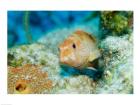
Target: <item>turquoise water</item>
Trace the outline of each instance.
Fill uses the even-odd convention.
[[[83,24],[94,20],[93,28],[98,28],[99,24],[99,12],[89,11],[8,11],[8,47],[11,47],[17,45],[25,44],[29,43],[34,42],[47,33],[55,29],[60,29],[66,27],[70,27],[74,25]]]

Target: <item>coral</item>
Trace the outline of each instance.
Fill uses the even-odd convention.
[[[124,35],[124,37],[116,37],[110,36],[106,38],[106,39],[101,42],[100,48],[102,48],[103,52],[103,58],[102,58],[104,61],[104,72],[103,79],[99,81],[98,85],[96,89],[96,93],[133,93],[133,45],[131,41],[129,40],[128,35]]]
[[[12,48],[8,50],[8,64],[10,67],[11,68],[16,69],[25,67],[23,66],[29,63],[33,65],[41,65],[41,69],[43,72],[47,72],[49,81],[50,80],[53,81],[53,85],[52,83],[53,88],[50,89],[49,92],[48,91],[48,89],[44,90],[42,93],[87,93],[94,93],[95,87],[93,89],[93,84],[96,85],[94,84],[92,79],[85,75],[80,75],[72,76],[72,75],[66,78],[62,76],[61,75],[62,68],[61,67],[59,63],[59,58],[57,54],[54,54],[57,52],[53,52],[52,53],[51,48],[47,48],[46,45],[40,44],[33,44],[29,45],[24,45]],[[24,81],[26,80],[19,77],[19,80],[21,81],[17,81],[17,84],[22,82],[23,80],[23,86],[18,90],[22,90],[24,88],[24,84],[27,84],[28,81]],[[29,92],[30,88],[26,88],[28,89],[25,91],[20,92],[21,93],[25,93]],[[11,87],[15,84],[9,80],[8,79],[8,84],[9,82],[12,86],[9,87]],[[31,72],[33,71],[29,71],[27,72]],[[19,93],[18,92],[14,92],[17,93]],[[43,62],[42,60],[43,58]],[[73,82],[75,83],[72,83]]]
[[[102,12],[101,13],[101,26],[100,24],[102,31],[101,29],[101,34],[103,34],[103,37],[106,37],[107,35],[120,36],[124,35],[124,33],[126,34],[130,34],[132,32],[133,24],[133,12],[131,11],[126,11],[128,12],[122,11],[104,11]]]
[[[76,25],[70,28],[66,28],[56,29],[48,33],[43,37],[36,42],[29,45],[24,45],[15,47],[8,49],[8,62],[9,70],[19,71],[15,69],[18,69],[27,68],[27,67],[23,65],[29,64],[36,65],[40,65],[41,67],[41,72],[46,73],[48,74],[47,79],[51,81],[52,81],[52,87],[48,92],[48,88],[40,90],[42,94],[43,93],[82,93],[86,94],[91,93],[89,94],[98,93],[132,93],[133,91],[133,66],[132,62],[133,56],[133,38],[132,33],[124,35],[124,34],[120,36],[110,36],[108,35],[105,39],[100,41],[100,47],[102,50],[102,55],[103,55],[100,60],[103,61],[103,66],[102,64],[103,72],[102,78],[100,78],[96,81],[89,77],[91,77],[95,75],[90,72],[86,74],[90,74],[91,76],[84,74],[80,74],[72,75],[74,74],[69,74],[68,69],[64,69],[59,63],[59,52],[58,47],[61,42],[75,31],[75,30],[80,29],[84,31],[88,32],[94,35],[93,33],[98,31],[93,29],[93,24],[88,24],[88,23],[84,25]],[[33,92],[30,85],[26,85],[32,80],[28,81],[24,78],[18,77],[19,78],[17,82],[16,84],[14,80],[15,79],[9,79],[7,83],[11,85],[8,89],[13,91],[8,93],[26,93]],[[61,71],[65,71],[65,75],[61,75]],[[14,87],[15,85],[17,90],[19,90],[18,92],[14,91]],[[17,78],[13,76],[13,77],[8,74],[8,77],[12,78],[11,77],[16,79]],[[28,74],[33,73],[29,69]],[[38,79],[37,82],[42,81],[42,80]],[[44,83],[46,82],[44,79]],[[44,78],[43,76],[42,79]]]
[[[30,64],[41,65],[46,68],[43,69],[48,72],[49,76],[50,77],[54,77],[51,75],[57,75],[55,74],[59,73],[59,61],[58,56],[53,53],[52,52],[50,49],[45,46],[46,45],[35,43],[37,44],[25,45],[24,45],[12,48],[8,50],[8,65],[14,67],[21,66],[26,64]],[[53,70],[50,74],[49,70]]]
[[[81,75],[77,76],[72,76],[65,78],[61,78],[57,84],[56,83],[55,88],[53,88],[54,93],[61,94],[91,94],[95,92],[96,84],[92,79],[87,76]]]
[[[25,65],[20,67],[8,67],[8,93],[13,94],[11,93],[24,94],[32,94],[32,93],[36,94],[43,93],[44,90],[47,90],[49,93],[49,91],[52,87],[52,81],[48,79],[48,73],[46,72],[44,72],[40,70],[42,68],[39,66],[28,64]]]

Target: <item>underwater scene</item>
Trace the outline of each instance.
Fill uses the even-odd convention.
[[[133,11],[7,11],[7,19],[8,49],[7,59],[8,70],[8,74],[7,93],[10,94],[133,94]]]

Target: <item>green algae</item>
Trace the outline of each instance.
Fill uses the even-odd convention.
[[[129,34],[132,33],[133,27],[133,12],[131,11],[126,11],[128,12],[124,11],[105,11],[101,12],[101,24],[100,26],[102,31],[101,32],[103,38],[107,36],[108,35],[117,36],[121,36],[125,34]]]

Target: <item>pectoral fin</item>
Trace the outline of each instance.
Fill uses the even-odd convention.
[[[91,62],[96,58],[94,54],[92,52],[89,57],[89,62]]]
[[[96,59],[100,57],[100,53],[97,49],[97,51],[95,51],[91,53],[90,54],[89,58],[89,62],[91,62]]]
[[[86,68],[92,70],[96,71],[98,70],[92,67],[88,67]]]

